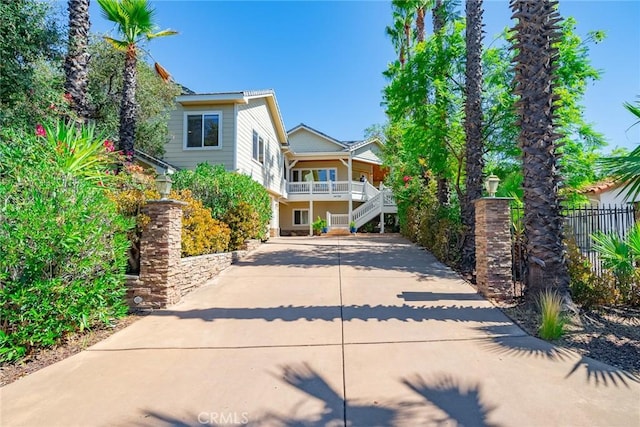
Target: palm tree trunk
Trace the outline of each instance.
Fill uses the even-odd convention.
[[[441,33],[445,26],[445,14],[444,5],[442,0],[436,0],[432,12],[433,31],[438,39],[438,56],[442,57],[444,49]],[[437,190],[436,194],[440,207],[447,207],[450,203],[450,186],[444,170],[436,171],[437,185]],[[440,89],[436,89],[435,94],[435,106],[439,109],[441,117],[439,124],[443,129],[437,133],[442,138],[446,138],[446,132],[443,128],[447,126],[448,116],[446,109],[446,100]],[[438,73],[434,78],[444,80],[446,72],[445,67],[448,66],[440,61]],[[437,142],[440,145],[439,150],[446,151],[446,142],[443,140]],[[446,170],[446,163],[440,166]]]
[[[136,70],[137,58],[135,45],[130,45],[125,57],[125,63],[123,77],[123,89],[120,113],[119,146],[120,150],[124,153],[126,162],[131,162],[133,158],[135,136],[136,114],[137,105],[135,100],[136,88]]]
[[[554,120],[557,107],[555,103],[558,98],[554,93],[554,83],[557,67],[557,49],[553,45],[561,38],[558,23],[561,19],[557,11],[557,0],[511,0],[511,7],[517,20],[513,47],[517,52],[515,59],[515,92],[519,97],[516,105],[520,129],[519,144],[522,150],[524,202],[524,223],[528,271],[526,281],[528,299],[532,302],[543,289],[551,288],[569,297],[569,278],[565,261],[560,200],[557,192],[560,182],[557,164],[556,142],[562,136],[556,132]]]
[[[425,14],[425,9],[423,5],[418,5],[416,12],[416,42],[423,42],[425,38],[425,20],[424,22]]]
[[[65,91],[70,95],[71,107],[77,116],[78,121],[86,123],[89,116],[89,111],[86,96],[88,80],[88,65],[89,55],[87,50],[88,46],[88,36],[90,27],[89,14],[89,8],[90,0],[68,0],[69,27],[68,32],[68,52],[66,57],[64,66],[65,72]]]
[[[467,20],[466,33],[466,42],[467,56],[466,61],[465,108],[466,160],[466,179],[465,186],[466,190],[461,209],[462,222],[464,229],[464,236],[461,267],[463,272],[472,273],[475,267],[475,210],[474,201],[482,196],[483,148],[483,139],[482,135],[483,123],[483,114],[481,101],[483,76],[481,56],[482,52],[482,13],[483,15],[482,0],[466,0],[466,16]]]

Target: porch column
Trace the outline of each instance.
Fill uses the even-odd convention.
[[[351,153],[349,153],[348,164],[348,189],[349,193],[348,214],[349,224],[352,220],[353,202],[352,176],[352,158]]]
[[[309,203],[309,232],[312,237],[313,233],[313,228],[312,224],[314,220],[313,209],[313,200],[310,200]]]
[[[380,227],[380,234],[383,234],[384,232],[384,211],[382,211],[380,215],[380,222],[381,226]]]

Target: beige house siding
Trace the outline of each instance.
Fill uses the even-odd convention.
[[[334,151],[338,152],[343,150],[343,147],[305,129],[300,129],[289,135],[289,142],[292,150],[296,153],[323,152],[329,152]]]
[[[223,164],[227,170],[233,170],[234,158],[234,145],[235,123],[234,106],[231,104],[228,105],[192,106],[185,107],[177,103],[175,110],[171,111],[168,125],[171,138],[169,142],[165,145],[165,150],[164,159],[174,166],[183,169],[194,169],[198,164],[206,161],[214,165]],[[216,111],[222,113],[222,139],[220,148],[212,149],[184,149],[185,129],[184,131],[185,112],[196,111],[201,112]]]
[[[309,225],[298,226],[293,224],[293,211],[299,209],[309,210],[309,202],[291,202],[286,204],[280,202],[280,209],[279,213],[280,223],[280,231],[282,235],[286,235],[293,231],[302,234],[309,231],[310,227]],[[310,211],[310,223],[314,222],[319,216],[323,219],[326,219],[326,213],[330,212],[333,214],[348,214],[348,202],[313,202],[313,212]]]
[[[236,170],[249,175],[255,180],[274,193],[280,194],[283,175],[283,164],[281,147],[276,134],[274,122],[264,98],[250,100],[249,104],[238,105],[238,133],[237,138],[238,148]],[[253,159],[253,134],[254,130],[265,140],[264,165]]]
[[[370,144],[356,150],[353,154],[355,159],[360,159],[377,163],[381,163],[380,155],[381,156],[379,147],[375,144]]]

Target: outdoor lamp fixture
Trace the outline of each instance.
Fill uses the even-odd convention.
[[[496,175],[492,174],[486,179],[485,183],[485,187],[488,193],[489,193],[489,197],[495,197],[500,180]]]
[[[163,173],[157,176],[155,183],[157,191],[161,194],[161,200],[167,200],[169,194],[171,190],[172,180],[165,174],[167,173]]]

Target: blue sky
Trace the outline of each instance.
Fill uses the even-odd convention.
[[[385,121],[384,109],[380,106],[382,90],[386,83],[382,73],[396,56],[384,28],[391,23],[390,3],[385,1],[155,1],[156,19],[161,29],[170,28],[179,31],[180,35],[152,41],[148,47],[154,58],[168,70],[177,81],[197,92],[239,91],[270,88],[275,90],[287,130],[303,122],[340,140],[361,140],[365,127]],[[578,22],[577,33],[584,36],[589,30],[604,30],[608,36],[603,43],[591,46],[592,65],[604,71],[603,79],[591,85],[584,101],[587,121],[594,123],[596,130],[604,134],[611,148],[617,146],[632,148],[640,142],[640,126],[627,130],[634,122],[633,117],[622,107],[623,102],[633,102],[640,93],[640,0],[615,1],[597,0],[560,0],[560,11],[563,16],[574,16]],[[508,0],[484,0],[485,40],[489,41],[506,26],[511,26]],[[103,34],[114,28],[100,16],[98,2],[93,1],[90,8],[93,33]]]

